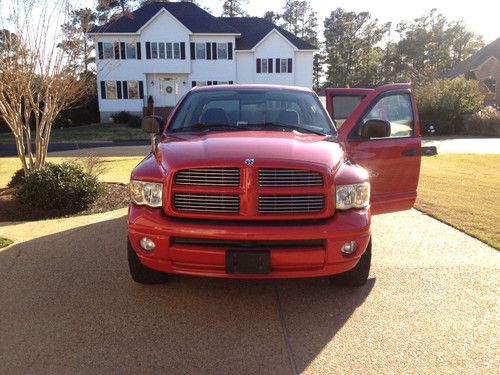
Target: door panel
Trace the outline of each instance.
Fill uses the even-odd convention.
[[[411,94],[409,85],[398,84],[383,86],[370,92],[347,119],[344,124],[339,130],[339,138],[344,146],[351,160],[367,169],[370,175],[372,213],[377,214],[405,210],[412,207],[416,198],[416,191],[419,177],[421,154],[421,143],[419,131],[419,121],[414,99]],[[389,121],[391,125],[391,136],[386,138],[364,138],[359,135],[362,123],[369,118]]]

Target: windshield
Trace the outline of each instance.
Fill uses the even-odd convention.
[[[195,91],[190,93],[178,111],[166,133],[182,132],[232,131],[251,130],[290,131],[327,135],[335,135],[336,131],[328,115],[318,99],[313,93],[290,90],[264,89],[224,89]]]

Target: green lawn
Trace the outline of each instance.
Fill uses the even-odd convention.
[[[128,183],[132,169],[144,158],[140,157],[104,157],[99,159],[103,161],[106,171],[100,176],[100,180],[108,182],[115,182]],[[18,158],[0,158],[0,188],[5,187],[10,180],[15,171],[22,167]],[[47,162],[59,163],[65,161],[79,160],[79,158],[60,157],[58,158],[47,158]]]
[[[2,248],[8,246],[13,243],[13,241],[0,237],[0,248]]]
[[[147,140],[148,136],[139,128],[131,128],[126,125],[118,124],[95,124],[91,125],[81,126],[63,129],[52,129],[50,141],[53,142],[70,142],[77,141],[81,142],[88,141],[114,141],[137,140]],[[0,133],[0,143],[13,142],[14,138],[11,133]]]
[[[498,185],[500,181],[500,155],[443,154],[431,157],[423,157],[417,200],[415,208],[477,238],[495,248],[500,250],[500,189]]]

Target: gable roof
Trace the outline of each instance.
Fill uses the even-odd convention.
[[[459,63],[447,74],[448,77],[453,78],[458,77],[456,76],[464,75],[478,68],[486,61],[490,58],[493,57],[500,61],[500,38],[497,38],[496,40],[489,44],[485,46],[470,57]]]
[[[238,31],[242,36],[236,40],[236,50],[250,50],[254,47],[274,29],[275,29],[280,33],[292,44],[298,49],[303,50],[315,50],[318,48],[282,28],[263,18],[251,17],[219,17],[219,19]]]
[[[104,25],[95,27],[90,30],[90,34],[109,33],[121,33],[125,34],[136,33],[161,10],[164,9],[169,12],[188,29],[193,33],[239,34],[236,30],[226,23],[215,17],[193,3],[187,2],[155,2],[146,5],[132,12]]]

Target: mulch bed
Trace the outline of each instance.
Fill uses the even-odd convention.
[[[0,222],[34,221],[52,218],[56,218],[77,216],[86,215],[110,211],[121,208],[126,207],[129,201],[129,190],[127,185],[116,183],[105,183],[108,192],[98,199],[93,204],[83,211],[77,212],[72,212],[57,210],[49,210],[33,208],[24,206],[17,200],[13,194],[15,189],[10,188],[0,189]]]

